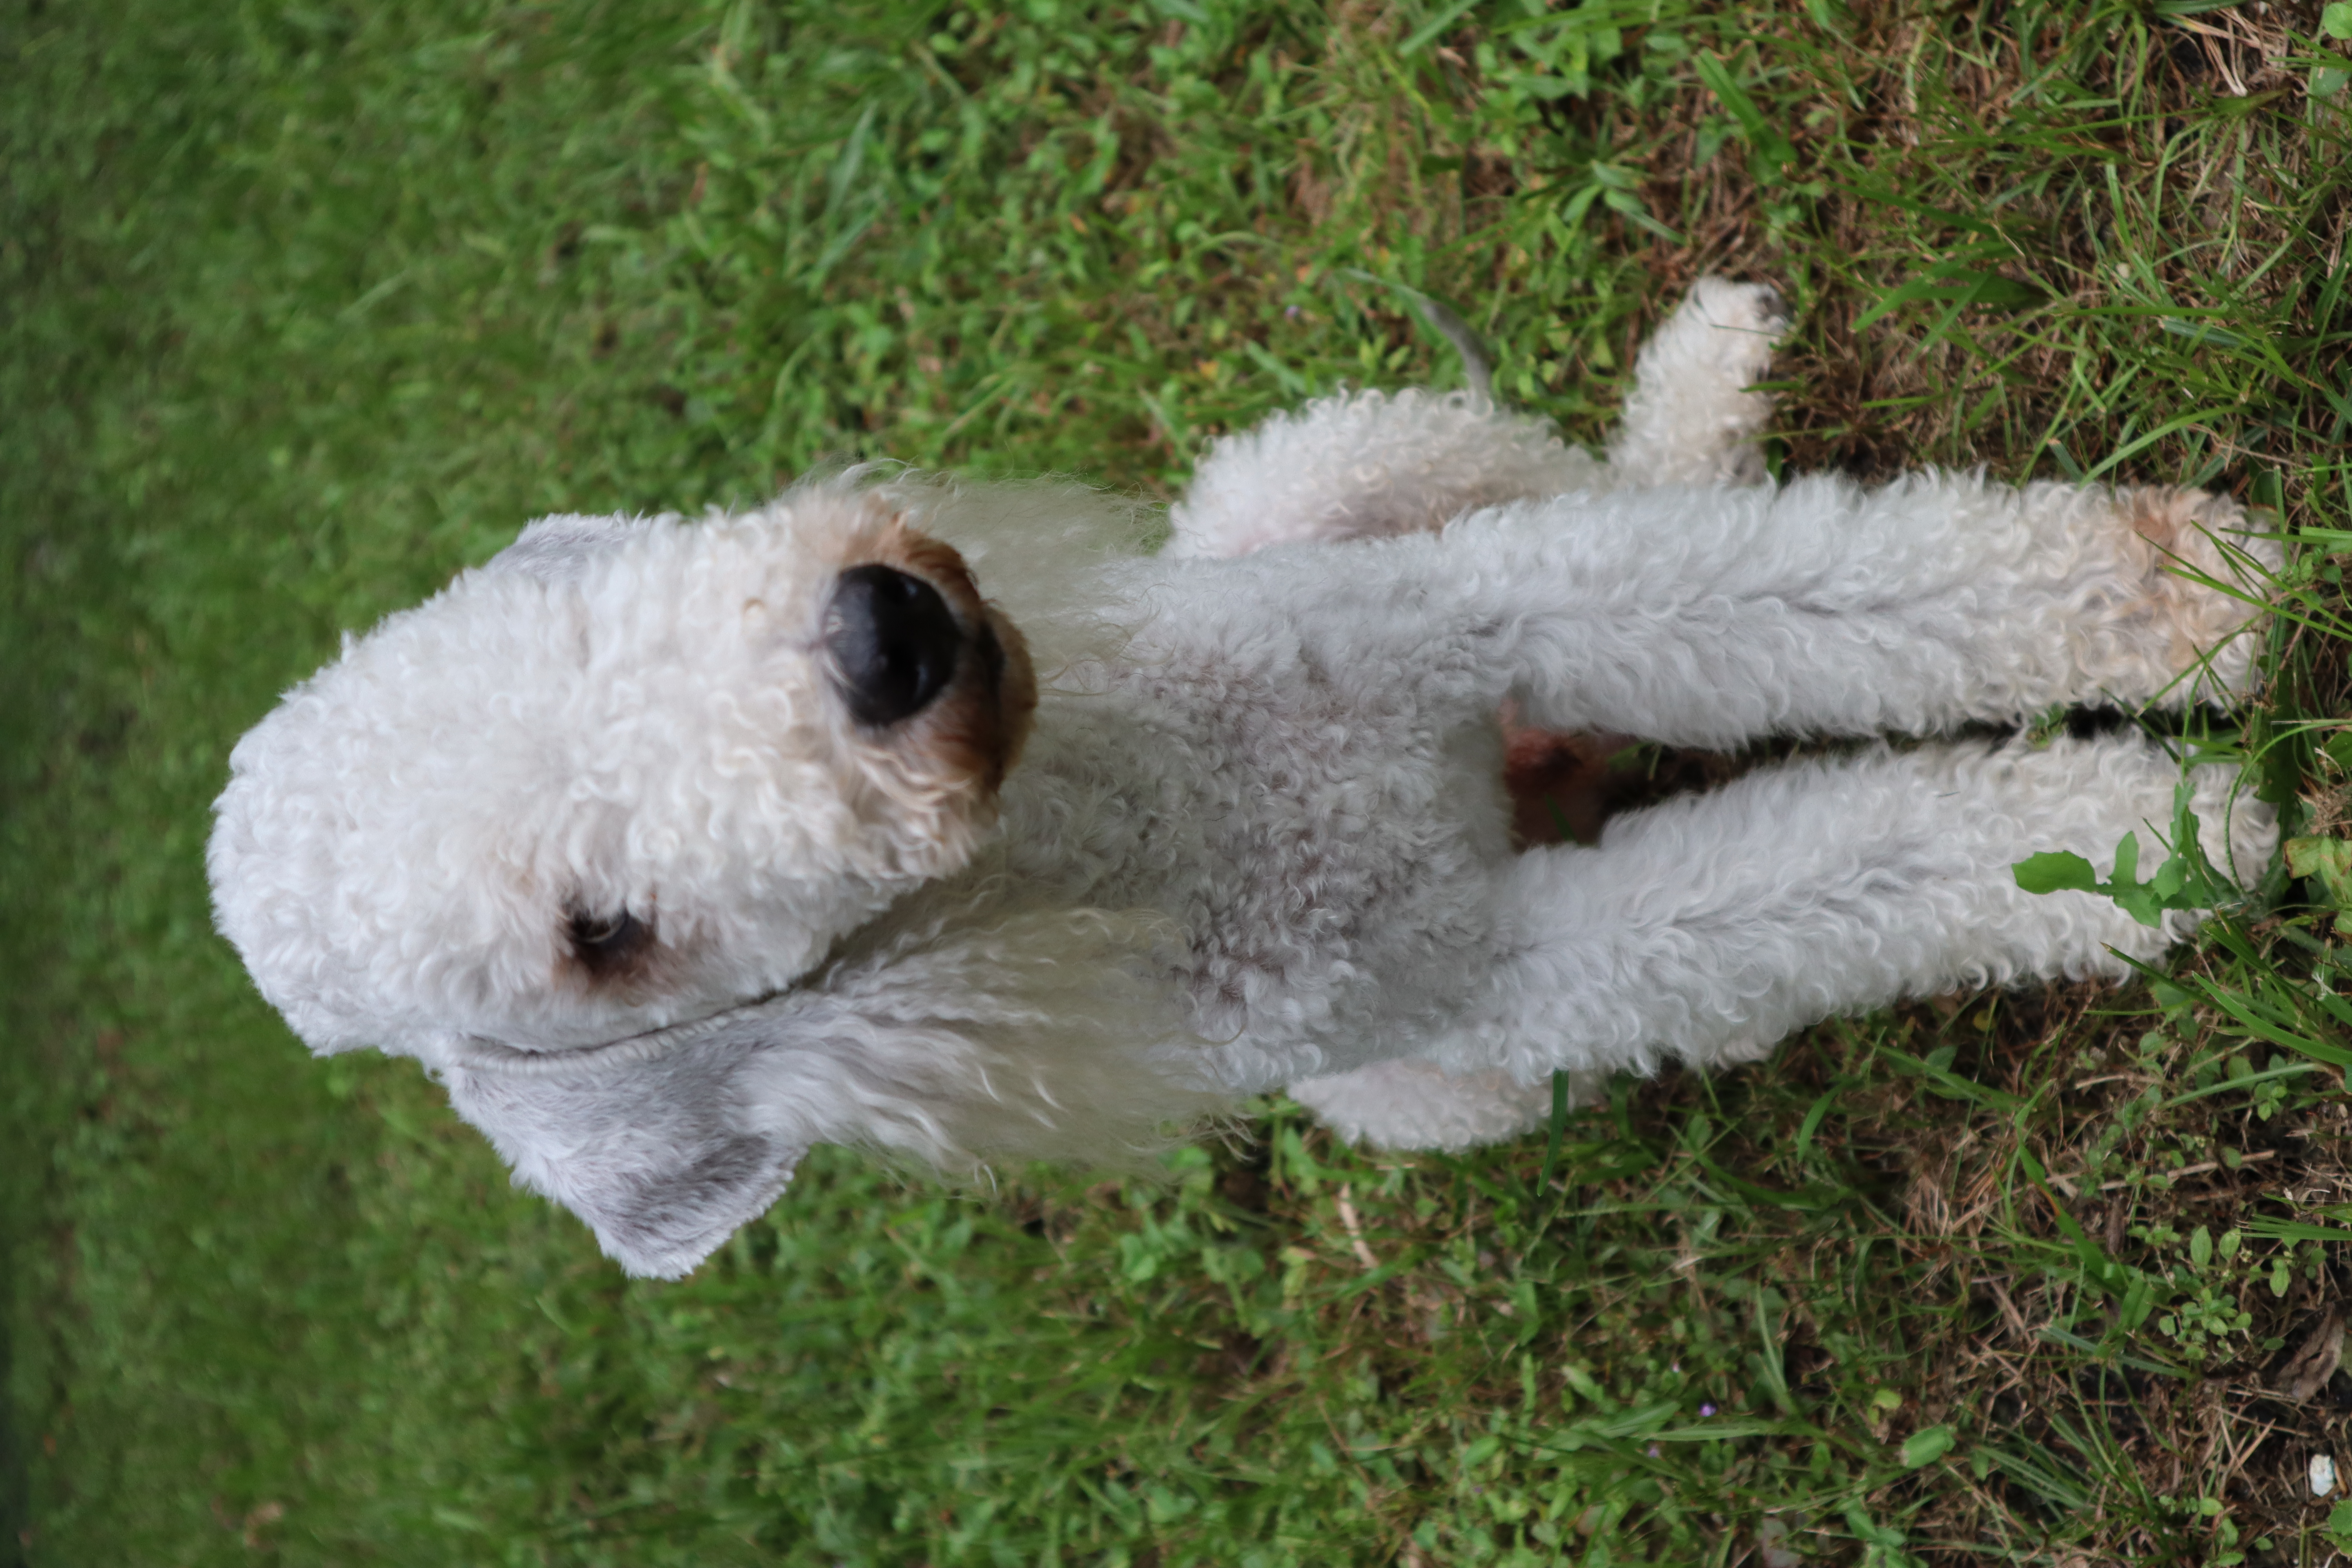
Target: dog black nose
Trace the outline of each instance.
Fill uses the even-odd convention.
[[[825,616],[824,636],[845,699],[854,717],[868,724],[889,725],[908,718],[929,705],[954,678],[962,635],[940,594],[922,580],[884,565],[866,564],[842,573]]]

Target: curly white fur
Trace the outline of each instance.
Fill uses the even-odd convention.
[[[2106,865],[2123,835],[2167,821],[2179,764],[2147,741],[1882,743],[2073,702],[2230,699],[2251,671],[2247,605],[2170,568],[2254,581],[2278,553],[2220,499],[1919,476],[1874,490],[1830,478],[1759,487],[1751,445],[1766,406],[1752,388],[1780,321],[1771,292],[1707,280],[1650,344],[1607,466],[1477,399],[1412,393],[1331,397],[1213,449],[1159,558],[1136,555],[1137,514],[1068,486],[981,488],[858,470],[712,520],[544,519],[498,560],[348,646],[237,747],[209,853],[219,920],[266,994],[317,1050],[373,1043],[422,1058],[530,1184],[575,1208],[633,1272],[681,1274],[772,1200],[809,1143],[855,1142],[950,1169],[1032,1155],[1117,1159],[1242,1096],[1284,1086],[1348,1134],[1406,1147],[1457,1147],[1514,1133],[1541,1114],[1549,1075],[1745,1060],[1815,1018],[1963,984],[2121,972],[2189,930],[2141,928],[2104,900],[2020,893],[2011,863],[2059,847]],[[1507,700],[1531,722],[1704,745],[1788,733],[1866,742],[1618,820],[1596,847],[1511,850],[1496,711]],[[872,571],[936,591],[953,677],[905,716],[860,718],[839,584]],[[2250,878],[2270,854],[2272,822],[2219,767],[2197,775],[2209,853]]]

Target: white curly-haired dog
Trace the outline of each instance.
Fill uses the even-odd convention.
[[[1757,770],[1725,788],[1618,817],[1595,845],[1513,849],[1501,781],[1503,705],[1529,724],[1726,749],[1765,736],[1927,736],[2074,703],[2229,700],[2251,679],[2250,602],[2218,589],[2279,559],[2222,498],[1921,474],[1874,489],[1834,477],[1766,486],[1751,442],[1768,405],[1753,387],[1782,322],[1771,290],[1706,279],[1648,345],[1606,463],[1475,396],[1335,395],[1213,447],[1154,557],[1100,544],[1135,515],[1071,486],[981,487],[855,473],[708,520],[550,517],[492,562],[347,646],[238,744],[208,852],[219,923],[298,1034],[320,1053],[371,1045],[420,1058],[530,1185],[572,1206],[631,1272],[677,1277],[772,1202],[812,1143],[863,1143],[956,1170],[1003,1158],[1118,1156],[1236,1098],[1283,1088],[1345,1134],[1399,1148],[1457,1148],[1520,1132],[1543,1116],[1550,1075],[1740,1061],[1824,1016],[1973,984],[2123,972],[2189,930],[2187,915],[2150,930],[2093,895],[2021,893],[2011,863],[2057,848],[2107,865],[2125,835],[2169,822],[2179,763],[2145,738],[1879,744]],[[2248,878],[2268,859],[2273,821],[2212,766],[2194,775],[2210,856]]]

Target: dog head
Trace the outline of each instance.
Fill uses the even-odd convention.
[[[963,868],[993,820],[1000,784],[1019,753],[1036,698],[1023,637],[981,595],[958,552],[910,525],[887,493],[837,486],[801,489],[762,510],[706,521],[546,519],[494,562],[347,646],[237,744],[208,851],[217,919],[266,995],[316,1052],[374,1046],[424,1059],[527,1179],[596,1222],[608,1248],[645,1272],[677,1273],[774,1194],[817,1124],[747,1110],[746,1065],[764,1042],[740,1027],[650,1055],[614,1047],[781,996],[908,890]]]
[[[266,994],[318,1052],[371,1045],[437,1061],[451,1037],[482,1037],[526,1050],[562,1050],[660,1028],[786,987],[903,891],[961,868],[987,826],[1034,707],[1034,683],[1020,634],[983,602],[958,553],[907,526],[877,496],[812,489],[761,511],[700,524],[551,519],[421,606],[391,617],[298,689],[236,748],[209,853],[219,921]]]

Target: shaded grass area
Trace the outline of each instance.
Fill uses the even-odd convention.
[[[12,963],[0,1084],[7,1293],[0,1548],[35,1563],[2324,1563],[2336,1545],[2305,1467],[2344,1446],[2352,1381],[2332,1373],[2352,1205],[2346,981],[2324,880],[2272,883],[2163,985],[1958,997],[1814,1030],[1756,1069],[1623,1086],[1571,1119],[1548,1184],[1541,1139],[1459,1160],[1350,1153],[1275,1105],[1250,1141],[1183,1157],[1164,1188],[1012,1177],[997,1194],[949,1194],[822,1151],[771,1215],[681,1286],[625,1284],[571,1220],[508,1189],[494,1158],[404,1063],[305,1060],[208,929],[199,854],[228,743],[336,639],[493,552],[531,514],[749,500],[813,464],[873,456],[1171,489],[1205,437],[1341,383],[1454,382],[1460,370],[1393,284],[1445,299],[1496,347],[1498,391],[1596,440],[1642,331],[1704,269],[1772,279],[1797,304],[1775,461],[1881,474],[1914,462],[2232,489],[2304,533],[2263,708],[2228,735],[2316,837],[2352,822],[2339,621],[2347,469],[2345,109],[2315,7],[1632,5],[982,6],[37,5],[11,0],[0,114],[0,522],[8,561],[0,908]]]

